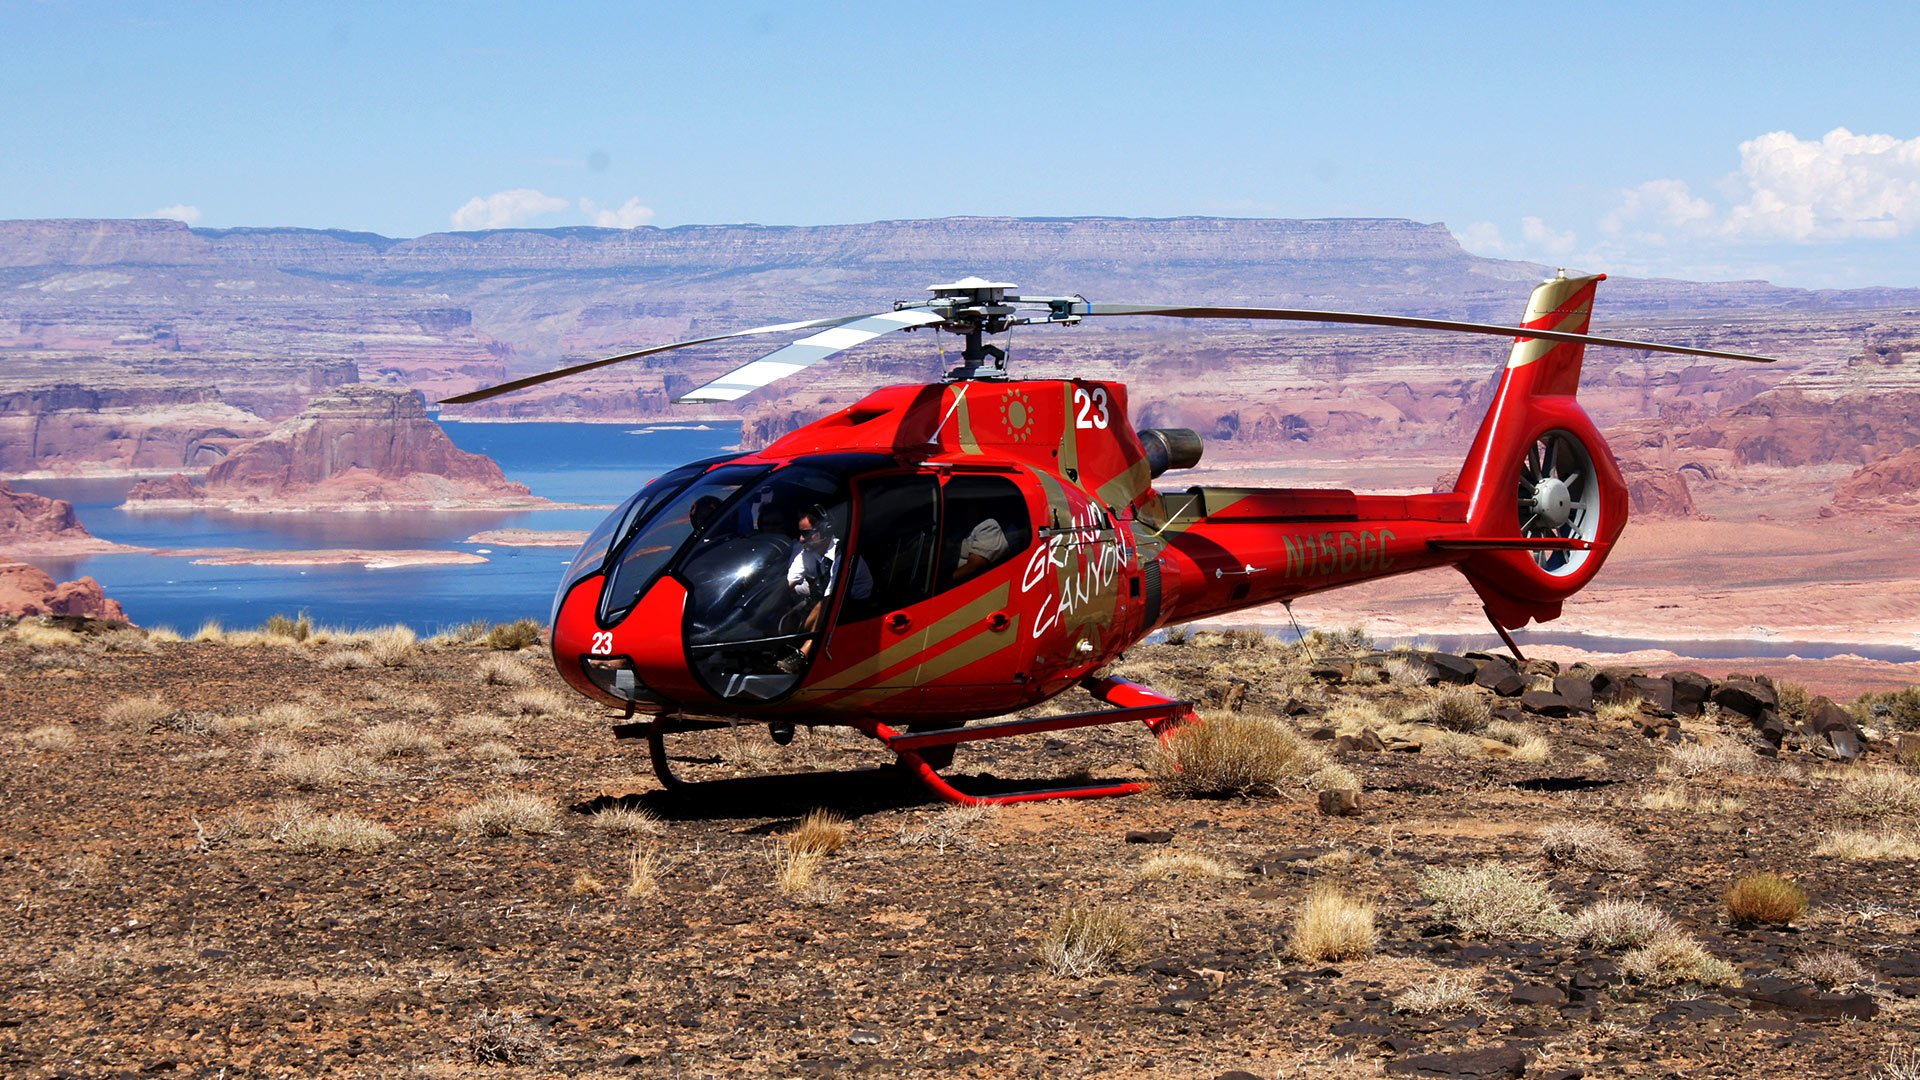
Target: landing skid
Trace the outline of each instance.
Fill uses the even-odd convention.
[[[1140,720],[1163,742],[1181,725],[1198,719],[1190,703],[1170,698],[1118,678],[1090,678],[1082,681],[1081,687],[1114,708],[927,732],[905,733],[872,719],[854,719],[851,724],[895,753],[900,766],[940,799],[959,805],[997,805],[1044,800],[1109,797],[1139,793],[1147,786],[1142,781],[1039,787],[988,794],[966,792],[941,775],[919,751],[979,741]],[[666,734],[731,727],[731,722],[664,716],[653,720],[615,725],[614,732],[617,738],[645,738],[654,774],[668,791],[699,786],[674,775],[665,748]]]

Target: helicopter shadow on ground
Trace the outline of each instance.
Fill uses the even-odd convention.
[[[859,818],[873,813],[945,804],[918,781],[895,767],[883,767],[844,771],[822,771],[721,779],[688,783],[678,788],[617,795],[604,795],[570,805],[571,812],[590,816],[612,808],[641,809],[665,821],[694,821],[756,818],[793,819],[817,809],[829,810],[846,818]],[[984,773],[948,775],[948,779],[971,795],[990,796],[1035,789],[1034,780],[1003,778]],[[1086,777],[1074,777],[1075,784],[1088,782]]]

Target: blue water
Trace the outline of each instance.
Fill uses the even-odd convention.
[[[231,628],[259,625],[272,614],[306,612],[320,623],[349,627],[404,623],[426,633],[473,620],[547,619],[553,591],[574,551],[560,548],[517,548],[466,543],[467,536],[493,529],[590,530],[606,510],[442,513],[240,515],[224,512],[128,512],[120,509],[129,480],[12,481],[14,487],[72,501],[82,524],[97,537],[129,545],[169,549],[206,547],[281,550],[336,548],[486,550],[486,564],[369,570],[361,567],[199,566],[186,558],[133,554],[33,560],[59,580],[91,575],[143,626],[171,626],[188,632],[211,619]],[[655,475],[687,461],[723,453],[739,441],[738,424],[717,424],[707,431],[665,426],[547,423],[494,424],[447,422],[441,425],[459,447],[493,457],[510,478],[559,503],[616,504]]]

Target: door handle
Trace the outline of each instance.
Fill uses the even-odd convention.
[[[897,633],[903,633],[910,629],[912,624],[911,618],[903,612],[894,612],[886,617],[884,624],[888,630]]]

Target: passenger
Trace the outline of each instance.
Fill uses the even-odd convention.
[[[1005,557],[1009,550],[1009,543],[1000,524],[996,519],[988,517],[974,527],[959,545],[957,561],[949,579],[955,583],[962,582],[981,572]]]
[[[689,510],[689,520],[696,532],[702,531],[713,518],[723,501],[714,495],[703,495],[695,500]]]

